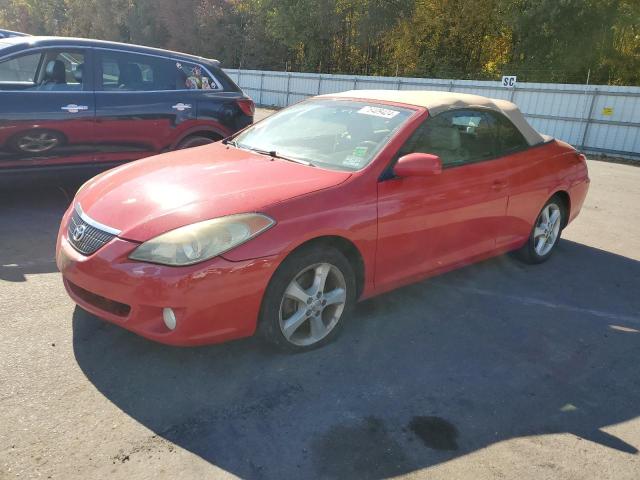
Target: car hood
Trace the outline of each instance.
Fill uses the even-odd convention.
[[[326,170],[266,156],[217,143],[212,145],[173,152],[137,161],[106,172],[91,180],[81,188],[76,197],[84,213],[96,221],[120,231],[121,238],[142,242],[170,230],[196,222],[232,214],[259,211],[272,204],[304,194],[338,185],[350,177],[351,173]]]

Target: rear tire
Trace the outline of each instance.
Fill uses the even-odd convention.
[[[188,137],[178,144],[177,150],[189,148],[206,145],[218,141],[211,138],[200,135],[194,135],[189,137]]]
[[[560,196],[553,196],[544,206],[536,219],[529,238],[526,244],[514,254],[522,261],[529,264],[538,264],[544,262],[550,258],[560,240],[563,227],[566,223],[566,217],[567,213],[565,204]]]
[[[266,290],[261,309],[258,328],[261,335],[269,342],[281,350],[292,353],[311,350],[323,346],[336,338],[343,326],[355,302],[356,294],[356,284],[355,275],[349,262],[339,250],[325,246],[314,246],[295,252],[285,259],[273,276]]]

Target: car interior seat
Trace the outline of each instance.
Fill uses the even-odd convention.
[[[467,159],[468,156],[465,149],[462,148],[462,144],[460,132],[455,126],[431,125],[424,136],[422,143],[416,146],[416,151],[425,153],[429,153],[437,155],[441,158],[443,165],[458,163]]]
[[[66,85],[66,72],[64,62],[60,60],[52,60],[47,63],[45,70],[45,74],[43,83],[44,89],[50,90],[54,90],[60,85]]]
[[[73,72],[74,79],[79,83],[82,84],[83,82],[83,77],[84,63],[82,63],[77,65],[75,70]]]
[[[143,83],[142,72],[140,68],[137,64],[133,63],[126,63],[121,65],[118,83],[120,89],[124,89],[135,90],[140,89]]]

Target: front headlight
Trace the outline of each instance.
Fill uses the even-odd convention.
[[[173,266],[180,266],[191,265],[212,258],[230,250],[258,235],[274,225],[275,221],[266,215],[255,213],[249,213],[222,217],[196,223],[179,228],[160,235],[142,244],[132,252],[129,258],[142,261]]]

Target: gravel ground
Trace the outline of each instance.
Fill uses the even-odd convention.
[[[592,186],[581,216],[566,230],[555,256],[543,266],[524,266],[506,255],[363,302],[337,342],[320,350],[297,356],[278,355],[253,338],[218,346],[182,349],[154,344],[99,320],[75,307],[65,293],[53,259],[57,226],[69,199],[64,189],[38,187],[0,195],[0,410],[0,479],[27,478],[81,479],[268,478],[405,478],[638,479],[640,470],[640,374],[640,167],[589,161]]]

